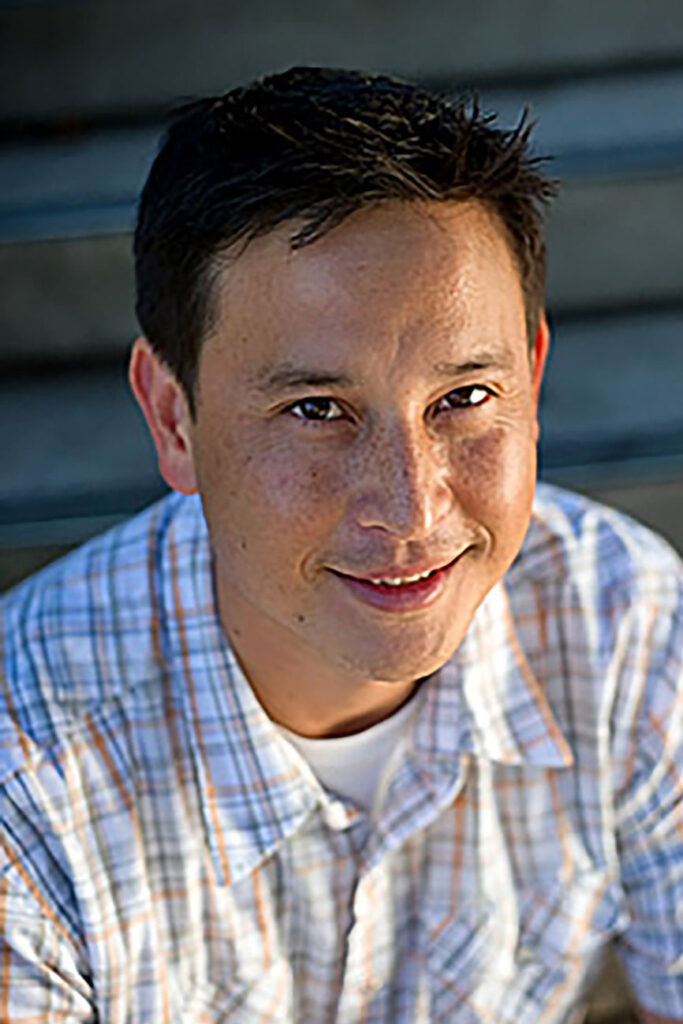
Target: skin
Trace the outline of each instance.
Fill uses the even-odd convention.
[[[290,251],[291,223],[253,242],[221,272],[215,296],[215,329],[203,342],[198,369],[196,420],[192,420],[182,388],[142,338],[134,346],[129,379],[153,435],[164,480],[183,493],[201,492],[215,558],[215,582],[222,625],[257,695],[272,718],[304,736],[331,736],[355,732],[387,717],[410,697],[421,679],[439,668],[458,646],[479,603],[512,563],[528,525],[536,473],[537,401],[549,335],[543,318],[530,351],[519,274],[501,227],[479,203],[390,203],[356,213],[311,246]],[[346,577],[402,577],[453,561],[445,583],[428,607],[398,614],[371,607],[350,589]]]

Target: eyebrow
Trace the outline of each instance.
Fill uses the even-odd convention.
[[[258,390],[265,392],[269,392],[299,387],[315,387],[326,386],[349,387],[354,383],[348,375],[331,373],[326,371],[317,371],[310,369],[286,364],[279,367],[272,368],[258,375],[254,383]]]
[[[258,390],[265,393],[298,388],[331,387],[352,387],[355,381],[347,374],[317,370],[286,364],[262,371],[257,375],[253,383]],[[433,368],[436,375],[440,377],[451,378],[478,371],[494,368],[508,368],[511,361],[506,354],[485,351],[475,354],[473,358],[461,363],[439,362]]]
[[[476,353],[473,358],[461,363],[441,362],[435,365],[434,369],[438,375],[446,377],[455,377],[474,372],[491,369],[509,369],[512,362],[508,353],[483,351],[480,353]]]

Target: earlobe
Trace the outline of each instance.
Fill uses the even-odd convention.
[[[133,346],[129,366],[129,383],[149,429],[156,451],[160,473],[170,487],[184,494],[196,493],[197,487],[190,432],[190,418],[187,401],[180,385],[171,370],[154,351],[146,339],[138,338]]]

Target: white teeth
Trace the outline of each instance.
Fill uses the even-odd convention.
[[[392,586],[396,587],[414,583],[418,581],[426,578],[431,575],[434,570],[429,570],[423,573],[401,578],[381,579],[372,578],[368,581],[373,584],[378,585]]]

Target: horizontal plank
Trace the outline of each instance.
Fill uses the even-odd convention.
[[[683,259],[683,174],[665,178],[636,178],[618,182],[586,181],[565,188],[549,224],[549,305],[558,317],[588,309],[670,305],[680,302]],[[0,245],[0,364],[97,358],[126,349],[135,333],[131,243],[129,235],[107,235],[99,237]]]
[[[0,488],[0,545],[58,543],[137,508],[162,491],[153,451],[141,416],[129,394],[122,363],[43,377],[5,375],[0,382],[0,434],[5,440]],[[561,325],[554,340],[541,406],[542,466],[546,479],[593,487],[628,483],[664,475],[683,475],[683,345],[683,309],[677,314],[625,319],[604,319]]]
[[[675,463],[683,458],[683,310],[656,315],[620,316],[559,324],[554,331],[541,400],[541,459],[546,472],[560,479],[591,479],[605,469],[614,476],[620,466],[638,473],[640,464]],[[588,476],[585,467],[593,467]]]
[[[123,364],[33,378],[5,376],[0,383],[0,427],[8,441],[3,456],[3,473],[0,482],[0,527],[40,521],[125,514],[162,490],[153,452],[141,415],[128,389]]]
[[[18,363],[39,364],[43,361],[61,361],[94,360],[122,354],[135,336],[133,265],[130,236],[113,235],[96,238],[0,246],[0,363]]]
[[[620,305],[665,303],[680,300],[683,262],[683,173],[668,177],[644,177],[612,182],[605,180],[583,182],[564,188],[550,215],[547,231],[549,259],[548,289],[549,303],[559,314],[585,308],[614,307]]]
[[[481,90],[484,106],[498,113],[502,124],[509,125],[516,123],[522,110],[527,107],[535,124],[533,139],[536,152],[552,156],[551,171],[564,180],[601,176],[616,178],[643,171],[672,168],[683,169],[683,117],[675,115],[683,105],[683,66],[673,70],[651,70],[646,73],[622,73],[568,80],[516,89]]]
[[[0,543],[0,594],[17,584],[24,578],[65,554],[70,548],[92,536],[96,533],[107,528],[104,524],[98,525],[91,531],[86,531],[72,540],[54,544],[46,543],[40,543],[23,547]]]
[[[82,131],[23,144],[6,144],[0,148],[0,239],[5,241],[56,238],[132,230],[137,199],[156,151],[161,126],[156,124],[144,128],[104,131]]]
[[[618,179],[644,173],[683,173],[683,118],[672,117],[672,111],[683,109],[683,69],[635,75],[619,75],[527,88],[483,91],[481,105],[500,114],[500,124],[514,126],[526,106],[535,120],[534,147],[538,153],[553,155],[552,173],[570,182],[593,178]],[[0,238],[4,241],[64,237],[131,229],[137,197],[156,149],[162,125],[154,123],[143,127],[100,130],[84,128],[24,143],[5,144],[0,150]]]
[[[576,0],[572,3],[539,4],[536,0],[482,0],[477,4],[454,4],[447,0],[418,5],[409,0],[369,3],[358,0],[330,6],[311,0],[254,0],[249,4],[218,0],[130,0],[123,2],[80,0],[60,4],[39,1],[0,8],[0,119],[30,118],[165,105],[179,96],[222,90],[265,72],[295,63],[331,64],[397,72],[412,77],[478,81],[487,76],[561,72],[633,62],[679,60],[683,43],[683,6],[672,0]]]

